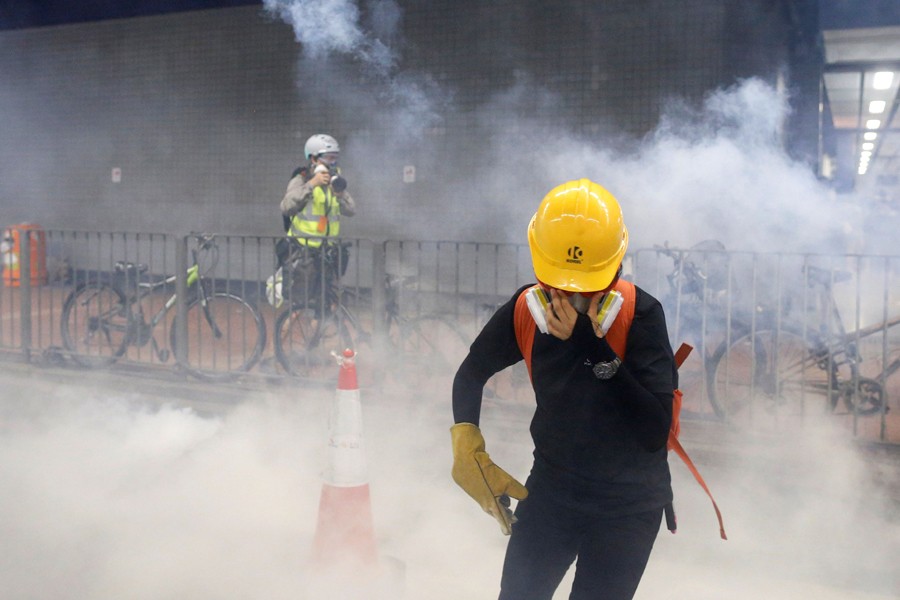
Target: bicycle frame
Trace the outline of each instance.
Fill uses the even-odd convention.
[[[446,375],[452,369],[448,365],[457,359],[448,360],[443,349],[459,340],[459,345],[468,348],[468,340],[463,341],[455,326],[440,315],[428,314],[407,318],[401,314],[400,295],[405,279],[386,275],[384,281],[384,313],[371,315],[373,319],[384,319],[385,328],[381,332],[374,323],[371,329],[363,327],[365,319],[359,318],[348,301],[354,294],[340,285],[340,270],[334,267],[338,262],[329,263],[328,249],[323,248],[323,252],[315,259],[323,261],[315,271],[316,283],[321,283],[313,292],[291,299],[289,308],[278,315],[275,322],[275,351],[279,362],[287,373],[317,383],[331,382],[334,372],[333,352],[349,347],[357,349],[364,345],[371,346],[361,353],[367,358],[358,364],[359,376],[364,385],[392,378],[412,388],[422,389],[411,382],[430,377]]]
[[[132,304],[138,307],[137,315],[138,314],[141,325],[146,325],[151,331],[175,305],[177,301],[177,293],[173,293],[166,301],[160,309],[151,317],[149,321],[144,322],[142,300],[155,290],[175,283],[177,278],[175,274],[157,282],[137,282],[139,293]],[[202,278],[199,273],[199,266],[195,258],[194,264],[187,269],[187,288],[190,289],[194,284],[199,282],[197,288],[199,293],[206,295],[206,291],[202,283]]]
[[[195,235],[199,248],[193,250],[193,263],[185,269],[186,276],[168,276],[156,281],[141,278],[147,267],[125,262],[116,262],[112,282],[102,281],[98,277],[78,285],[66,298],[61,319],[62,336],[65,346],[75,361],[87,367],[108,366],[126,354],[127,347],[141,347],[149,342],[160,362],[166,362],[171,352],[175,352],[177,364],[187,372],[202,379],[223,381],[250,370],[260,358],[265,346],[265,321],[258,309],[241,296],[227,289],[217,290],[201,272],[199,250],[212,250],[213,266],[218,257],[212,235]],[[175,293],[159,299],[162,305],[147,321],[144,312],[146,298],[155,291],[164,289],[177,283]],[[168,329],[168,347],[160,348],[154,335],[156,327],[175,305],[180,310]]]
[[[707,383],[711,403],[719,417],[732,418],[740,411],[750,412],[754,403],[773,415],[792,406],[793,414],[801,414],[808,399],[823,398],[832,413],[841,399],[849,412],[858,415],[870,415],[882,412],[886,406],[885,379],[900,369],[900,356],[887,363],[887,336],[885,340],[880,373],[873,375],[862,372],[863,357],[860,352],[860,340],[884,332],[900,323],[900,315],[850,332],[844,325],[834,294],[833,283],[850,280],[852,273],[828,270],[804,263],[803,268],[805,289],[812,290],[812,297],[804,295],[801,320],[778,317],[774,323],[753,324],[749,330],[721,344],[712,357]],[[808,315],[815,317],[813,322],[808,321]]]
[[[841,339],[838,343],[843,347],[848,347],[855,346],[857,341],[867,338],[880,333],[886,334],[888,330],[896,326],[900,325],[900,314],[885,321],[851,331],[842,333]],[[872,379],[883,380],[900,370],[900,355],[890,362],[885,364],[879,373],[871,377]]]

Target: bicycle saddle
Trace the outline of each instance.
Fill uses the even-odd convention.
[[[839,283],[849,281],[853,276],[851,272],[840,270],[830,270],[810,265],[806,265],[802,268],[810,283],[817,283],[827,287],[834,283]]]
[[[416,282],[418,275],[407,275],[387,273],[385,275],[385,288],[399,288]]]
[[[138,273],[145,273],[148,269],[148,265],[144,264],[137,264],[130,262],[122,261],[118,261],[114,264],[114,268],[116,272]]]

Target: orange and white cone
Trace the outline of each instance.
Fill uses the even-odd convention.
[[[329,420],[329,463],[324,471],[317,526],[313,544],[314,560],[325,566],[375,566],[377,561],[363,433],[360,397],[356,376],[355,353],[348,348],[338,360],[340,366],[337,389]]]

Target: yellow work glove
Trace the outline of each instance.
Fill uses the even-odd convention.
[[[455,482],[481,506],[484,511],[490,514],[497,520],[504,535],[511,535],[511,526],[515,519],[509,507],[510,497],[522,500],[527,497],[528,491],[524,486],[498,466],[494,464],[485,450],[485,441],[478,427],[470,423],[459,423],[450,428],[454,460],[452,470],[452,476]]]

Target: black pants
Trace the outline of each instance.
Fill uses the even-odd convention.
[[[575,575],[570,600],[628,600],[633,597],[642,576],[661,524],[663,508],[623,517],[598,519],[586,502],[580,510],[578,500],[543,482],[536,481],[533,473],[527,483],[530,495],[516,507],[518,522],[513,525],[502,573],[500,600],[550,600],[569,567],[577,559]]]
[[[324,290],[327,305],[329,286],[333,285],[346,273],[351,255],[347,244],[343,244],[338,241],[324,241],[317,245],[302,244],[290,236],[277,240],[275,248],[278,268],[282,268],[285,286],[292,304],[306,306],[313,304],[322,304]]]

